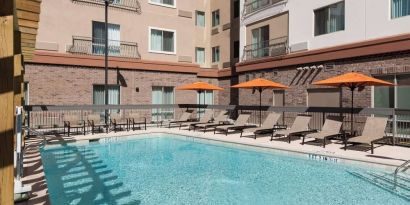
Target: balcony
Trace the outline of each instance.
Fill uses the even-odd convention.
[[[140,0],[114,0],[112,4],[110,4],[110,7],[120,9],[141,13],[141,7],[139,1]],[[104,0],[72,0],[73,3],[83,4],[87,4],[101,6],[105,5]]]
[[[67,52],[75,54],[88,55],[101,55],[101,56],[105,54],[105,39],[91,38],[89,37],[73,36],[73,41],[72,45],[68,46]],[[109,40],[108,45],[108,50],[109,56],[118,57],[131,58],[135,58],[139,59],[140,55],[138,51],[138,44],[134,42],[129,42]]]
[[[243,61],[248,61],[266,57],[272,57],[286,55],[288,52],[288,37],[279,37],[281,38],[272,39],[267,41],[263,41],[258,43],[248,45],[244,47]]]
[[[285,0],[247,0],[244,5],[244,15],[248,15],[257,11],[261,10],[270,6],[276,4],[280,2],[287,1]]]

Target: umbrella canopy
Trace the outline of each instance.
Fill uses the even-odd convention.
[[[353,125],[354,125],[353,120],[353,116],[354,94],[354,90],[359,87],[372,86],[395,86],[392,83],[374,78],[360,73],[354,72],[351,72],[344,74],[327,79],[315,82],[312,84],[317,85],[331,86],[338,87],[346,87],[350,88],[352,94],[351,103],[351,133],[353,134],[354,130]]]
[[[256,79],[242,83],[232,86],[234,88],[254,89],[276,89],[274,88],[285,89],[289,87],[272,81],[260,78],[258,78]]]
[[[221,90],[223,90],[224,89],[217,86],[204,82],[196,82],[194,83],[185,85],[175,88],[178,90],[187,90],[204,91]]]
[[[257,90],[259,91],[260,99],[259,105],[260,107],[259,112],[260,110],[259,122],[259,126],[261,126],[262,120],[262,115],[261,94],[263,90],[268,89],[286,89],[289,87],[288,86],[268,80],[260,78],[258,78],[250,81],[244,82],[230,87],[237,88],[250,89]]]
[[[182,86],[175,88],[178,90],[190,90],[197,91],[200,95],[200,93],[204,91],[208,91],[223,90],[223,88],[211,84],[204,82],[199,82],[201,81],[190,84],[182,85]],[[201,100],[199,94],[199,105],[200,105]],[[201,117],[200,114],[200,107],[199,110],[199,118]],[[205,103],[205,95],[204,97],[204,105]]]
[[[324,80],[319,81],[312,83],[315,85],[323,85],[340,87],[344,87],[355,88],[363,86],[391,86],[395,85],[389,82],[377,79],[360,73],[354,72],[344,74]]]

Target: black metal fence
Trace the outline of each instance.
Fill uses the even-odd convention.
[[[86,120],[88,115],[100,113],[102,122],[104,118],[103,114],[105,109],[109,110],[113,113],[118,113],[124,116],[137,113],[142,117],[147,119],[151,126],[155,126],[162,121],[172,119],[178,119],[184,110],[193,110],[193,116],[197,116],[198,108],[205,109],[212,109],[216,113],[222,110],[228,110],[231,119],[236,119],[237,115],[241,113],[251,113],[250,124],[259,124],[259,120],[260,110],[259,106],[227,105],[201,105],[201,106],[189,104],[175,104],[173,105],[86,105],[65,106],[39,105],[25,106],[26,123],[30,128],[45,129],[62,129],[65,116],[77,115],[79,119]],[[385,108],[355,108],[353,111],[353,125],[356,132],[360,134],[368,116],[384,116],[389,118],[389,122],[386,131],[386,136],[393,136],[396,144],[406,145],[410,146],[410,110],[405,110]],[[291,125],[298,114],[308,114],[312,116],[310,123],[310,128],[320,130],[327,116],[335,115],[336,116],[343,116],[343,130],[351,131],[351,108],[311,107],[280,107],[262,106],[262,123],[270,111],[282,114],[279,124]]]
[[[271,5],[273,5],[282,1],[285,1],[283,0],[247,0],[244,5],[244,14],[247,15],[262,9]]]
[[[113,2],[111,5],[110,3],[110,7],[127,10],[139,13],[141,12],[141,6],[139,0],[113,0]],[[76,3],[85,4],[89,4],[102,6],[105,4],[104,0],[72,0],[72,2]]]
[[[286,37],[282,37],[269,40],[256,43],[244,46],[244,50],[243,59],[244,61],[253,60],[265,57],[272,57],[284,55],[288,53],[288,37],[284,36]]]
[[[73,40],[72,44],[67,48],[67,52],[75,54],[88,55],[101,55],[101,56],[105,54],[105,39],[87,37],[77,36],[73,36]],[[139,59],[140,55],[138,51],[138,44],[134,42],[127,42],[123,41],[109,40],[108,43],[108,52],[109,56],[123,57],[128,58],[135,58]]]

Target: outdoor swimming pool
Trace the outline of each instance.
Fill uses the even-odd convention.
[[[362,168],[344,165],[339,163],[316,161],[301,157],[281,154],[272,154],[219,145],[198,142],[194,139],[167,134],[150,134],[149,136],[130,139],[108,140],[101,142],[93,142],[86,145],[50,146],[41,150],[41,154],[49,192],[52,204],[211,204],[308,204],[323,205],[332,204],[391,205],[409,204],[408,198],[400,196],[380,187],[369,183],[356,175],[368,174],[368,168]],[[378,170],[373,172],[379,174]]]

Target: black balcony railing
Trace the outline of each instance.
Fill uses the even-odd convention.
[[[286,55],[288,52],[288,37],[279,37],[281,38],[277,38],[252,44],[245,46],[243,59],[244,61],[253,60],[260,58],[267,57],[273,57],[277,56]]]
[[[110,7],[115,8],[127,10],[132,11],[139,13],[141,12],[141,7],[139,1],[140,0],[114,0],[112,4],[110,4]],[[104,0],[72,0],[72,2],[82,4],[88,4],[104,6]]]
[[[282,1],[287,1],[285,0],[247,0],[244,5],[244,14],[246,15],[255,12],[271,5],[273,5]]]
[[[72,45],[68,47],[67,52],[75,54],[90,55],[105,55],[105,39],[93,38],[87,37],[73,36],[73,41]],[[133,42],[128,42],[112,40],[108,40],[108,52],[109,56],[123,57],[128,58],[140,58],[140,55],[138,51],[138,44]]]

